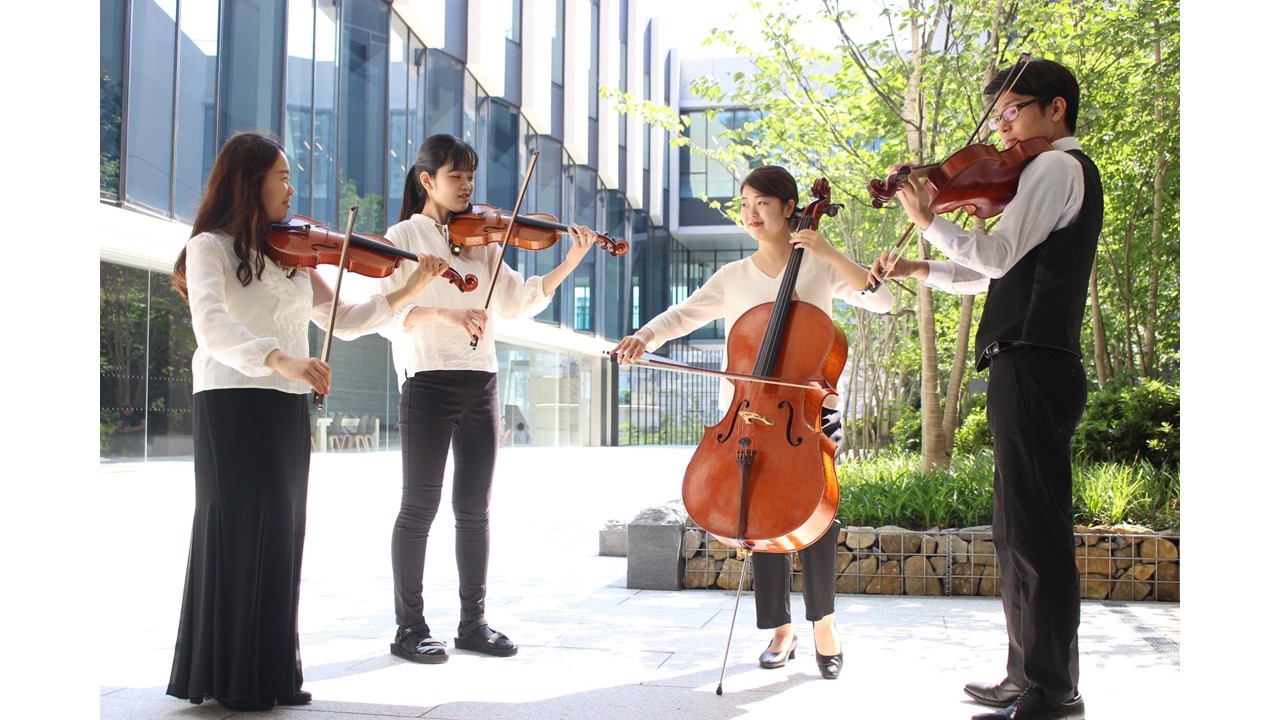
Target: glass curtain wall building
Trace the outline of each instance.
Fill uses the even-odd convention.
[[[505,444],[571,446],[641,443],[697,443],[703,424],[715,421],[715,381],[685,375],[616,368],[601,351],[695,289],[720,263],[743,256],[741,250],[687,248],[676,240],[673,193],[689,181],[664,132],[623,117],[591,88],[614,87],[671,105],[674,53],[658,52],[656,20],[639,18],[632,0],[101,0],[100,329],[100,445],[102,459],[187,457],[191,454],[190,365],[194,344],[188,307],[169,287],[172,264],[186,239],[217,149],[231,134],[246,129],[267,130],[283,140],[292,168],[294,213],[341,229],[349,206],[359,205],[357,230],[379,235],[399,217],[404,182],[420,143],[433,133],[450,133],[475,146],[481,159],[474,202],[512,208],[533,150],[539,157],[521,212],[545,212],[627,241],[632,251],[618,259],[594,250],[561,288],[550,307],[531,321],[502,321],[497,332]],[[336,385],[324,408],[313,417],[313,450],[319,452],[398,448],[398,385],[387,340],[375,335],[330,347]],[[676,344],[664,352],[693,363],[718,368],[722,330],[712,326],[698,336],[710,345]],[[505,260],[523,274],[543,274],[563,260],[563,243],[538,252],[511,249]],[[374,281],[346,273],[343,296],[371,293]],[[312,352],[323,346],[324,332],[311,327]]]

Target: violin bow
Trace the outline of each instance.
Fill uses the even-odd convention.
[[[632,367],[663,370],[696,375],[719,377],[733,381],[739,380],[749,382],[813,390],[827,390],[815,381],[794,380],[712,370],[683,364],[660,360],[648,353],[644,353],[641,357],[631,363]],[[617,355],[610,350],[604,350],[603,353],[610,356],[617,363]]]
[[[331,304],[328,324],[320,360],[328,362],[341,287],[342,281],[347,263],[358,205],[352,205],[350,208],[338,265],[338,272]],[[318,409],[323,409],[325,396],[313,390],[312,404]]]
[[[529,164],[514,206],[511,215],[511,219],[508,223],[500,249],[495,258],[495,263],[491,271],[491,282],[484,306],[487,311],[490,304],[503,258],[515,225],[535,165],[539,154],[539,150],[535,149],[531,153]],[[474,350],[477,348],[479,337],[473,336],[470,347]]]

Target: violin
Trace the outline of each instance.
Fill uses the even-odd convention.
[[[931,198],[930,210],[938,215],[963,208],[969,215],[987,219],[1000,214],[1016,194],[1020,174],[1035,156],[1053,149],[1047,138],[1038,137],[1024,140],[1003,151],[986,144],[971,144],[952,154],[940,163],[916,166],[903,166],[884,180],[874,179],[867,184],[873,207],[881,208],[894,196],[911,175],[927,170],[925,187]]]
[[[970,216],[987,219],[1001,213],[1015,196],[1022,172],[1034,157],[1053,149],[1048,139],[1043,137],[1024,139],[1002,152],[987,144],[973,142],[1000,100],[1017,83],[1030,60],[1029,53],[1022,53],[1018,62],[990,103],[966,145],[939,163],[900,167],[885,179],[874,179],[868,182],[867,188],[875,208],[880,209],[897,193],[913,174],[925,172],[925,188],[930,197],[929,209],[937,215],[963,208]],[[887,267],[891,268],[901,256],[901,250],[915,225],[909,225],[891,250]],[[874,290],[881,284],[874,280],[868,283],[867,290]]]
[[[324,224],[303,216],[293,215],[285,220],[271,225],[266,238],[268,256],[284,267],[315,267],[320,264],[338,265],[341,261],[344,234],[329,229]],[[382,236],[352,233],[345,268],[368,277],[381,278],[389,276],[405,259],[416,261],[417,255],[399,248]],[[462,292],[470,292],[478,287],[478,279],[473,275],[462,276],[456,269],[448,268],[441,275]]]
[[[467,212],[455,214],[448,224],[450,248],[454,255],[459,254],[464,246],[482,246],[491,243],[503,243],[511,225],[509,244],[528,250],[540,250],[553,246],[570,227],[558,222],[555,216],[545,213],[534,213],[516,216],[512,227],[512,215],[488,204],[472,204]],[[606,234],[599,234],[595,243],[615,257],[627,254],[630,245],[625,241],[612,239]]]

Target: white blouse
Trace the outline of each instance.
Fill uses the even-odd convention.
[[[326,329],[331,307],[331,295],[315,299],[310,268],[300,268],[290,277],[284,269],[268,258],[260,279],[255,276],[247,286],[241,284],[236,274],[239,261],[234,253],[232,237],[220,231],[197,234],[187,242],[186,269],[189,301],[197,347],[192,359],[193,392],[232,388],[262,388],[297,394],[307,394],[312,388],[305,382],[287,379],[263,365],[268,355],[275,350],[294,357],[310,357],[307,335],[308,320]],[[350,340],[375,331],[394,317],[385,295],[379,294],[362,303],[344,303],[339,299],[334,336]]]
[[[748,257],[722,266],[684,301],[671,307],[648,322],[643,328],[653,333],[653,339],[645,348],[651,352],[673,338],[681,337],[719,318],[724,318],[726,339],[731,332],[736,321],[750,309],[762,303],[775,301],[785,273],[780,272],[777,277],[769,277]],[[796,282],[795,293],[799,300],[816,306],[830,316],[832,312],[832,300],[837,298],[877,313],[884,313],[892,308],[894,300],[886,282],[872,292],[851,286],[832,265],[806,253],[802,258]],[[733,398],[733,383],[724,379],[720,394],[720,405],[723,410]]]
[[[541,276],[525,278],[504,262],[497,262],[498,276],[490,305],[485,337],[472,349],[470,335],[462,328],[437,322],[419,324],[406,331],[403,326],[404,319],[415,306],[449,309],[484,308],[494,267],[501,253],[500,244],[493,243],[481,246],[464,246],[457,257],[451,254],[445,228],[429,217],[419,213],[388,228],[386,238],[398,247],[416,254],[436,255],[446,259],[451,268],[465,276],[475,275],[479,287],[466,294],[443,278],[436,278],[396,313],[396,320],[379,330],[392,343],[394,363],[399,383],[420,371],[453,370],[498,371],[495,337],[495,317],[526,318],[535,316],[550,304],[552,295],[543,293]],[[378,285],[384,292],[401,286],[416,263],[407,260]]]

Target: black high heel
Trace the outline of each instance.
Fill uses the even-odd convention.
[[[767,669],[777,669],[785,666],[790,659],[794,659],[796,649],[798,642],[798,638],[793,634],[789,647],[785,651],[776,653],[768,651],[768,648],[762,653],[759,659],[760,666]]]
[[[823,678],[830,679],[837,679],[841,671],[843,663],[843,651],[831,656],[821,654],[815,650],[818,669]]]

